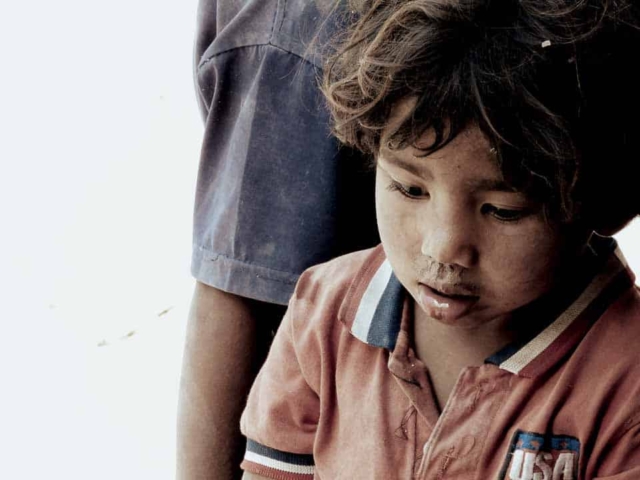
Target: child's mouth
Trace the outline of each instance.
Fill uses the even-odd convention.
[[[478,296],[460,293],[456,292],[455,289],[448,290],[447,293],[424,284],[420,282],[419,289],[418,302],[423,311],[433,318],[446,322],[453,322],[466,315],[473,306],[479,300]]]
[[[444,297],[454,299],[468,299],[473,296],[469,295],[456,293],[445,293],[437,289],[432,287],[427,287],[429,288],[436,294],[441,296]]]

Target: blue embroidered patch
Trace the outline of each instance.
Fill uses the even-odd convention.
[[[518,430],[514,433],[504,465],[501,471],[500,480],[576,480],[578,476],[578,461],[580,450],[580,443],[578,439],[570,436],[534,433]]]

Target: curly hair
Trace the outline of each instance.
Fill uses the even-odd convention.
[[[627,0],[351,0],[344,34],[336,38],[324,66],[322,88],[332,115],[334,134],[344,143],[375,157],[382,145],[391,149],[418,148],[425,156],[443,147],[469,125],[478,125],[493,146],[503,176],[510,185],[544,204],[546,213],[564,222],[587,218],[595,225],[613,222],[623,226],[640,212],[634,177],[635,166],[640,150],[640,74],[634,60],[640,59],[639,2]],[[413,107],[391,133],[383,135],[394,106],[403,99],[414,99]],[[416,145],[428,130],[434,133],[431,145]]]

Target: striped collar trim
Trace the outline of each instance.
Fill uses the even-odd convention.
[[[549,324],[531,339],[520,344],[509,345],[486,360],[486,363],[496,364],[499,368],[521,376],[532,378],[542,374],[571,352],[588,332],[591,327],[623,292],[633,286],[635,278],[614,239],[599,238],[592,242],[596,256],[603,257],[602,265],[592,279],[569,306]]]
[[[395,348],[396,341],[401,325],[403,305],[406,294],[403,287],[394,274],[381,245],[374,249],[349,289],[344,306],[346,307],[339,316],[354,336],[363,342],[376,347],[385,348],[391,351]]]
[[[487,359],[485,363],[493,364],[506,371],[525,377],[535,377],[547,370],[573,350],[595,322],[619,296],[633,285],[635,278],[615,241],[609,238],[597,237],[590,242],[596,258],[601,258],[601,266],[592,279],[576,297],[574,301],[531,338],[509,345]],[[374,249],[351,285],[339,316],[355,337],[367,344],[393,351],[400,329],[406,292],[393,273],[381,245]]]

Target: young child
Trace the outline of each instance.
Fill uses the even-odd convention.
[[[267,360],[253,387],[240,425],[249,442],[242,466],[248,479],[506,479],[513,480],[640,479],[640,297],[630,270],[610,236],[639,214],[635,164],[639,155],[640,78],[635,65],[640,49],[638,4],[622,0],[362,0],[350,9],[357,17],[325,67],[324,86],[340,140],[372,155],[377,169],[376,206],[382,245],[310,269],[301,278]]]

